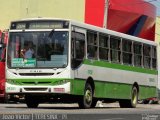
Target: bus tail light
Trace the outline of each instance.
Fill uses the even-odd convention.
[[[54,88],[54,92],[60,93],[64,93],[65,91],[65,89],[63,88]]]

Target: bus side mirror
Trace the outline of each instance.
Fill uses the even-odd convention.
[[[5,62],[5,58],[0,60],[2,61],[0,62]]]
[[[2,51],[1,56],[1,62],[5,62],[6,60],[6,49],[5,47]]]

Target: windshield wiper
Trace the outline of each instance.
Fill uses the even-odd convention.
[[[54,28],[49,34],[48,37],[51,38],[52,38],[53,35],[55,31],[54,32]]]

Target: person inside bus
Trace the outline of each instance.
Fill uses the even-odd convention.
[[[30,40],[25,47],[23,47],[25,48],[21,50],[21,56],[26,59],[31,58],[35,57],[34,56],[33,44]]]

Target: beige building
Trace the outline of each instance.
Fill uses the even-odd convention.
[[[160,15],[158,18],[157,16],[156,23],[156,32],[155,39],[158,46],[158,52],[157,50],[158,55],[157,53],[158,59],[158,71],[160,72]],[[159,98],[160,96],[160,73],[158,75],[158,82],[159,94]]]
[[[158,16],[156,20],[156,37],[155,35],[156,38],[155,39],[157,43],[160,42],[160,16]]]
[[[10,21],[19,19],[23,18],[38,17],[48,17],[63,18],[72,19],[80,21],[84,21],[85,0],[46,0],[0,0],[0,8],[1,12],[0,23],[0,29],[5,29],[9,27],[9,25]]]

